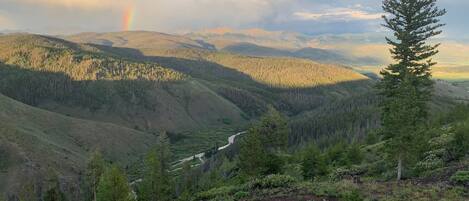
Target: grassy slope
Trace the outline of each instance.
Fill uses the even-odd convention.
[[[11,191],[18,191],[27,185],[37,182],[42,183],[45,177],[53,170],[62,176],[69,188],[76,187],[78,173],[83,170],[90,153],[95,150],[100,150],[107,159],[117,162],[124,167],[139,158],[156,140],[154,135],[148,134],[112,124],[94,122],[69,117],[29,106],[16,101],[0,94],[0,151],[3,155],[0,176],[0,192]]]
[[[139,62],[118,58],[113,54],[88,45],[80,45],[53,38],[34,35],[9,35],[0,38],[0,60],[6,64],[34,71],[60,73],[71,78],[71,82],[78,84],[81,91],[90,92],[87,88],[102,88],[108,91],[117,91],[128,92],[134,97],[136,92],[132,95],[132,84],[140,80],[146,81],[148,86],[142,88],[144,96],[140,102],[145,102],[150,108],[143,106],[137,102],[132,103],[132,97],[126,98],[119,94],[110,94],[106,101],[100,104],[98,108],[91,110],[75,103],[77,98],[72,97],[74,102],[59,102],[45,98],[39,101],[38,106],[61,113],[83,118],[120,124],[132,128],[137,128],[147,130],[162,130],[179,131],[203,128],[210,126],[224,126],[223,119],[229,119],[234,123],[242,123],[241,112],[237,107],[198,82],[185,75],[152,63]],[[95,93],[97,97],[90,97],[94,99],[100,99],[104,94]],[[128,91],[121,87],[129,87]]]

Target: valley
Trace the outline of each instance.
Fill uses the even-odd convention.
[[[311,37],[295,33],[266,31],[261,29],[243,30],[220,29],[176,35],[149,31],[93,32],[55,36],[22,33],[0,34],[0,182],[0,195],[9,201],[34,200],[36,195],[44,196],[46,188],[61,189],[69,200],[91,199],[90,188],[98,188],[87,182],[99,164],[122,172],[125,185],[130,184],[132,194],[140,194],[145,183],[149,164],[162,168],[160,181],[171,191],[167,200],[237,200],[291,200],[325,199],[330,200],[347,200],[361,189],[359,196],[383,198],[390,191],[395,197],[403,186],[389,187],[395,184],[389,181],[394,169],[385,159],[385,140],[376,135],[382,128],[381,106],[384,101],[377,88],[381,78],[377,66],[387,62],[385,58],[368,56],[366,52],[351,54],[342,49],[327,47],[326,41],[334,40],[343,41],[342,37],[330,38],[323,36]],[[445,68],[437,66],[433,69],[434,83],[428,106],[430,127],[424,140],[433,145],[419,149],[419,161],[411,161],[420,170],[406,170],[406,177],[433,180],[423,185],[412,185],[413,179],[402,184],[418,192],[408,196],[419,196],[433,190],[441,197],[451,197],[455,185],[448,183],[448,178],[436,179],[426,175],[438,170],[435,175],[439,177],[465,170],[467,158],[443,158],[444,154],[430,155],[436,150],[453,153],[440,146],[451,146],[455,133],[445,130],[448,125],[458,128],[465,124],[467,114],[450,115],[469,102],[469,87],[467,83],[466,66]],[[437,170],[416,165],[427,165],[428,160],[437,160]],[[361,44],[353,44],[343,48],[367,48]],[[261,164],[245,164],[257,160],[268,161]],[[432,188],[432,184],[445,186],[438,190]],[[363,178],[364,182],[357,182],[355,177]],[[257,179],[251,175],[264,175]],[[447,161],[448,165],[438,165]]]

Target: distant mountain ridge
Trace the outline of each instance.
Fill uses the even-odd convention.
[[[144,31],[129,31],[127,32],[121,32],[99,33],[83,33],[62,37],[68,40],[79,43],[89,43],[108,46],[127,47],[133,47],[137,46],[143,49],[148,48],[153,48],[157,47],[161,49],[169,49],[188,48],[213,50],[216,48],[211,45],[202,41],[192,40],[186,37],[156,32]]]

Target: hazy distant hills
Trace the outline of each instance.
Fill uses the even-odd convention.
[[[251,29],[239,30],[227,28],[219,28],[215,29],[196,31],[186,34],[189,38],[205,41],[212,44],[220,50],[232,51],[239,54],[265,56],[286,56],[312,59],[316,61],[331,63],[337,63],[349,66],[359,67],[363,66],[377,68],[382,68],[392,62],[392,60],[389,55],[389,48],[386,44],[384,38],[389,35],[384,32],[353,34],[342,34],[310,35],[299,33],[279,31],[269,31],[261,29]],[[457,41],[446,38],[439,38],[429,42],[434,43],[442,43],[439,49],[440,53],[435,59],[439,64],[440,68],[448,68],[464,66],[468,66],[469,57],[463,53],[469,51],[469,43],[466,41]],[[469,79],[469,76],[465,75],[463,79]],[[441,78],[446,79],[448,76],[443,75]],[[459,76],[453,73],[451,76]]]
[[[229,28],[225,28],[221,28],[209,29],[205,30],[197,31],[186,34],[185,36],[195,39],[199,40],[203,40],[213,44],[219,49],[223,49],[227,46],[238,43],[248,43],[255,44],[261,46],[283,49],[298,49],[310,46],[311,37],[303,34],[293,32],[275,31],[269,31],[257,28],[253,29],[237,30]]]
[[[68,36],[64,36],[65,39],[79,43],[89,43],[108,46],[127,48],[136,48],[140,50],[163,50],[186,49],[207,50],[209,51],[218,50],[251,56],[286,57],[293,57],[309,59],[320,62],[347,65],[375,65],[381,62],[378,59],[370,57],[355,57],[339,51],[331,49],[314,48],[315,38],[309,36],[296,33],[284,32],[271,32],[260,29],[253,29],[236,31],[229,29],[216,29],[182,35],[172,35],[154,32],[137,31],[127,32],[99,33],[84,33]]]
[[[142,49],[150,48],[169,49],[187,48],[202,49],[212,49],[216,48],[212,45],[201,41],[192,40],[189,38],[182,36],[172,35],[163,33],[144,31],[134,31],[130,32],[122,32],[100,33],[82,33],[74,35],[69,36],[65,36],[64,38],[71,41],[79,43],[89,43],[103,45],[107,46],[124,47],[138,47]]]
[[[191,38],[206,41],[212,44],[220,50],[246,55],[259,56],[272,56],[295,57],[309,59],[320,62],[331,63],[353,66],[362,66],[378,65],[384,62],[379,57],[367,56],[354,56],[345,51],[330,45],[340,43],[347,40],[350,36],[312,36],[293,32],[269,31],[258,29],[235,30],[227,28],[219,28],[217,29],[204,30],[187,34],[185,35]],[[362,42],[357,36],[356,43]]]
[[[309,59],[320,62],[327,63],[347,65],[353,66],[368,65],[378,65],[381,63],[378,59],[370,57],[366,57],[358,58],[352,57],[338,51],[329,50],[325,49],[315,48],[308,47],[295,50],[278,49],[267,47],[259,46],[254,44],[246,43],[238,43],[236,44],[229,45],[220,50],[235,53],[245,55],[257,56],[278,57],[293,57],[300,58]]]

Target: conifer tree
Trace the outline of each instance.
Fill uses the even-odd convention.
[[[279,112],[271,106],[269,106],[267,113],[262,117],[259,123],[255,126],[253,128],[260,136],[264,147],[270,151],[281,151],[285,149],[288,145],[288,138],[290,131],[286,118]]]
[[[248,176],[258,176],[264,174],[270,174],[278,172],[283,162],[276,154],[285,150],[288,144],[288,136],[290,132],[287,121],[282,114],[277,111],[272,107],[269,107],[268,112],[262,117],[260,121],[251,128],[249,130],[241,144],[240,155],[239,157],[241,170]]]
[[[45,194],[43,198],[43,201],[66,201],[66,199],[65,195],[62,191],[60,187],[59,179],[56,173],[54,171],[52,177],[49,182],[50,184],[50,185],[49,189],[45,192]]]
[[[139,192],[138,199],[146,201],[161,201],[170,200],[172,195],[171,180],[169,172],[171,155],[169,139],[165,132],[159,136],[158,141],[156,145],[147,155],[145,161],[144,173],[143,180],[140,187]]]
[[[95,151],[92,155],[87,165],[86,176],[87,186],[89,189],[89,193],[92,194],[89,199],[95,201],[96,201],[97,191],[98,184],[101,177],[104,172],[105,168],[105,162],[101,154],[102,153]]]
[[[427,102],[431,99],[433,84],[431,77],[431,67],[437,64],[430,58],[438,53],[437,49],[440,44],[432,45],[428,44],[427,40],[441,33],[440,27],[445,26],[440,23],[439,17],[443,16],[447,12],[444,10],[440,10],[436,5],[437,0],[383,0],[383,8],[387,15],[383,16],[385,22],[383,26],[393,31],[393,38],[386,38],[387,43],[393,48],[390,51],[396,63],[390,65],[380,72],[383,78],[378,87],[384,98],[382,106],[382,116],[383,134],[386,141],[388,151],[393,160],[397,160],[397,180],[401,179],[403,163],[413,152],[413,148],[415,135],[419,129],[425,126],[427,119]]]
[[[122,170],[118,167],[114,165],[106,169],[101,178],[98,185],[97,194],[97,201],[135,201],[134,196],[132,192],[126,176]]]
[[[319,149],[316,145],[310,145],[304,152],[302,155],[301,162],[303,175],[305,179],[313,180],[314,178],[318,176],[325,175],[327,172],[327,166],[324,157]]]
[[[260,135],[254,129],[250,129],[247,134],[243,140],[241,144],[239,158],[239,165],[241,170],[245,175],[250,176],[257,176],[262,174],[265,170],[265,163],[267,156],[266,150],[264,149]]]

